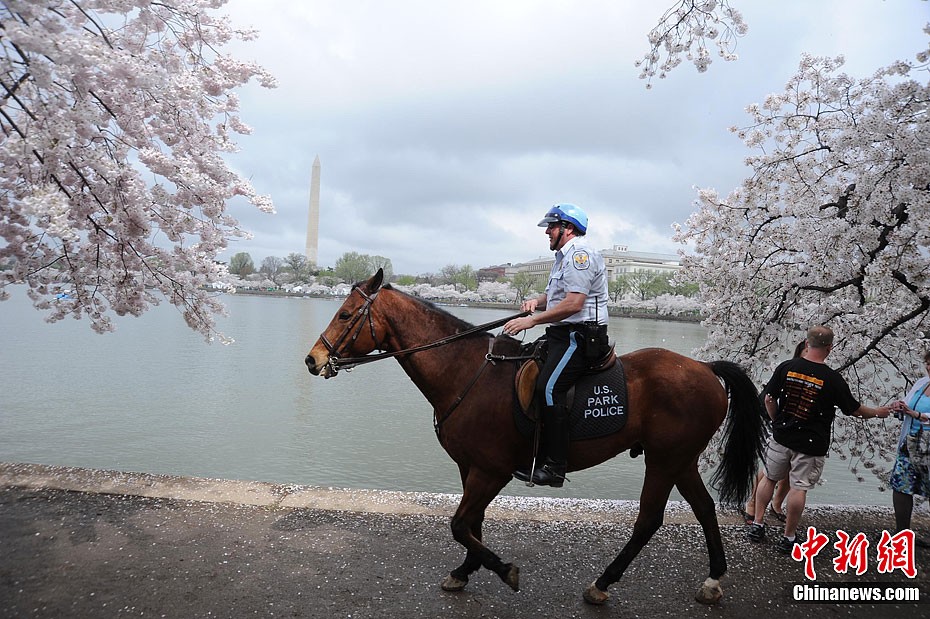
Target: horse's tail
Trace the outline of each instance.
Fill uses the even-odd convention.
[[[718,490],[720,504],[729,505],[741,504],[750,494],[760,460],[762,456],[766,432],[763,420],[763,411],[758,392],[754,384],[744,369],[733,362],[720,360],[709,363],[714,373],[723,380],[728,390],[730,403],[722,438],[723,453],[720,465],[711,480],[711,485]]]

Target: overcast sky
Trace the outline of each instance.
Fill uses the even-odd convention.
[[[437,272],[447,264],[481,267],[549,255],[547,241],[537,222],[554,202],[574,202],[590,217],[589,237],[599,249],[621,244],[633,250],[675,253],[671,225],[684,222],[694,208],[695,187],[713,187],[725,195],[747,175],[743,161],[748,152],[728,127],[747,123],[746,106],[780,90],[796,71],[801,53],[847,57],[846,72],[860,78],[897,59],[910,59],[927,44],[921,27],[930,20],[930,3],[923,0],[732,0],[749,25],[749,33],[738,42],[736,63],[716,58],[705,75],[684,63],[648,91],[633,63],[647,51],[646,35],[673,0],[311,0],[232,0],[226,8],[236,25],[258,28],[261,37],[235,50],[239,58],[258,61],[279,79],[274,91],[251,86],[241,92],[242,117],[255,133],[239,138],[241,152],[230,158],[232,165],[275,203],[277,215],[266,215],[235,201],[231,211],[255,238],[234,243],[221,258],[246,250],[258,266],[263,258],[304,252],[311,167],[316,154],[322,163],[319,265],[330,266],[347,251],[388,257],[398,275]]]

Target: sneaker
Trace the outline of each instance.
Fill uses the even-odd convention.
[[[752,523],[746,533],[746,537],[753,543],[759,543],[764,542],[766,535],[766,529],[764,524],[758,524]]]
[[[784,536],[782,536],[775,546],[778,551],[784,554],[791,554],[794,546],[799,541],[797,538],[793,541]]]

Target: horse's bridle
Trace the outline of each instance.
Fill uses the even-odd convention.
[[[327,350],[329,354],[326,364],[332,376],[336,375],[341,367],[347,367],[348,363],[339,363],[340,359],[339,350],[345,343],[352,344],[357,340],[364,326],[364,320],[367,318],[371,336],[377,350],[383,350],[382,346],[376,335],[371,312],[372,304],[377,297],[378,291],[368,295],[358,287],[354,287],[351,292],[357,292],[364,300],[363,305],[359,308],[341,336],[333,344],[326,338],[325,333],[320,335],[320,339]]]
[[[351,292],[358,292],[364,300],[363,305],[359,308],[345,330],[335,342],[330,342],[323,333],[319,338],[330,355],[324,365],[329,370],[328,377],[334,377],[341,368],[351,369],[357,365],[409,354],[443,346],[452,342],[486,330],[498,327],[515,318],[529,315],[532,312],[522,312],[516,315],[479,325],[426,344],[402,350],[367,355],[360,357],[341,358],[339,354],[340,347],[347,343],[354,343],[361,333],[366,317],[369,325],[371,337],[376,349],[380,351],[385,350],[375,332],[371,310],[373,304],[378,295],[380,288],[371,294],[367,294],[358,287],[354,287]],[[486,360],[493,361],[493,356],[489,353]]]
[[[345,330],[335,342],[330,342],[322,333],[320,339],[330,355],[324,366],[328,368],[327,377],[335,377],[342,366],[349,370],[357,365],[387,358],[410,354],[446,345],[452,342],[489,329],[498,327],[515,318],[529,315],[531,312],[525,311],[517,315],[476,326],[429,343],[402,350],[365,355],[361,357],[343,358],[339,357],[339,348],[347,342],[355,343],[364,326],[364,321],[367,317],[372,340],[379,351],[384,350],[375,333],[371,309],[380,288],[369,295],[356,286],[352,291],[360,294],[364,300],[363,305],[359,308]],[[484,362],[465,389],[441,416],[438,411],[434,411],[434,429],[439,439],[442,424],[458,406],[478,380],[488,364],[493,364],[497,361],[530,359],[532,356],[509,357],[492,353],[494,339],[490,339]]]

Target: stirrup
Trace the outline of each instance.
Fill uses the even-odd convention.
[[[562,487],[564,482],[566,479],[564,472],[561,473],[553,467],[548,464],[546,464],[534,473],[532,481],[535,484],[558,488]]]
[[[536,485],[547,486],[556,488],[560,488],[567,479],[565,476],[564,465],[559,470],[552,464],[546,463],[541,467],[534,471],[529,485]]]

